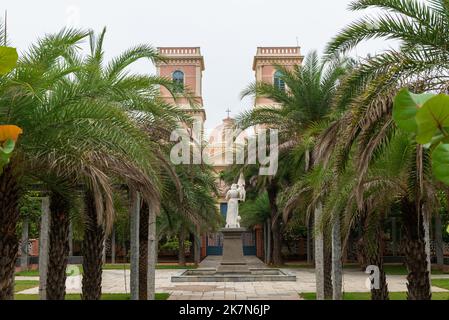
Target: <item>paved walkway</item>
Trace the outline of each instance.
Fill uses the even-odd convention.
[[[156,270],[156,291],[170,293],[170,300],[221,300],[226,299],[233,300],[237,299],[278,300],[300,300],[298,293],[305,292],[315,292],[315,274],[313,269],[282,269],[297,276],[296,282],[214,282],[201,283],[195,282],[171,283],[171,275],[179,274],[183,270]],[[104,270],[102,287],[103,293],[129,293],[129,270],[115,270]],[[367,277],[362,271],[345,271],[343,278],[343,291],[348,292],[369,292],[365,285]],[[387,276],[388,286],[391,292],[406,292],[406,276],[395,276]],[[81,293],[81,276],[68,277],[67,284],[67,293]],[[200,267],[213,267],[217,262],[207,258]],[[19,292],[30,294],[38,294],[38,287]],[[433,292],[447,292],[442,288],[432,287]],[[432,278],[449,278],[449,275],[436,275]],[[250,264],[259,264],[259,262],[250,258]],[[26,277],[15,277],[19,280]]]

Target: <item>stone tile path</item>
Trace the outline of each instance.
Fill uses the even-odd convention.
[[[315,275],[313,269],[282,269],[297,275],[297,282],[229,282],[225,283],[221,282],[193,283],[188,282],[180,283],[172,283],[170,279],[172,275],[180,274],[181,270],[156,270],[156,292],[166,292],[171,294],[169,299],[174,300],[221,300],[225,299],[233,300],[237,299],[272,300],[296,300],[300,299],[298,293],[303,292],[315,292]],[[129,292],[129,269],[126,273],[122,270],[105,270],[103,273],[103,293],[124,293]],[[344,283],[343,288],[345,292],[366,292],[370,291],[365,287],[366,276],[363,272],[357,271],[345,271],[343,279]],[[388,285],[391,292],[406,292],[406,280],[405,276],[387,276]],[[80,278],[69,277],[68,282],[68,293],[77,293],[81,292],[81,283]],[[38,288],[31,288],[20,293],[38,294]],[[213,266],[215,261],[205,259],[203,267],[209,267]],[[432,287],[433,292],[443,292],[448,291],[436,287]],[[449,278],[449,275],[436,275],[432,278]],[[252,263],[259,263],[251,259]],[[23,277],[15,277],[19,280]]]

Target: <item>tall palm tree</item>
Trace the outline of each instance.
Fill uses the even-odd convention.
[[[149,189],[142,196],[149,209],[154,210],[159,206],[159,176],[157,172],[164,168],[171,172],[167,158],[160,145],[161,134],[157,131],[169,132],[175,127],[178,121],[185,118],[182,112],[175,107],[169,105],[162,100],[159,95],[159,86],[164,86],[172,92],[175,85],[167,79],[152,76],[129,73],[128,66],[142,59],[147,59],[154,62],[162,59],[153,47],[146,45],[141,45],[131,48],[108,63],[104,63],[104,51],[103,46],[106,30],[104,29],[97,37],[92,31],[89,35],[90,53],[84,57],[78,54],[67,55],[65,59],[77,70],[73,73],[75,77],[74,81],[81,89],[89,99],[120,108],[137,127],[148,143],[142,153],[147,159],[139,158],[137,162],[141,164],[136,168],[143,168],[144,175],[147,179]],[[90,223],[86,224],[85,251],[85,257],[84,262],[86,269],[92,271],[85,274],[83,281],[83,298],[88,299],[98,299],[101,291],[101,259],[97,256],[103,249],[104,228],[101,222],[101,217],[103,213],[87,202],[86,208],[97,209],[91,212],[86,211],[86,220]],[[110,170],[109,173],[117,177],[117,181],[129,185],[133,185],[133,189],[142,192],[141,178],[137,175],[131,175],[125,171]],[[97,196],[86,195],[86,202],[98,201]],[[91,194],[95,190],[90,189]]]
[[[41,171],[28,171],[29,167],[38,164],[48,169],[52,166],[51,158],[58,154],[61,164],[72,158],[77,160],[80,156],[73,153],[69,146],[57,145],[58,139],[64,137],[64,130],[60,130],[60,137],[58,138],[55,125],[57,120],[63,120],[61,112],[54,108],[56,100],[53,95],[47,93],[53,92],[63,77],[70,71],[66,67],[56,64],[57,60],[65,50],[71,50],[73,46],[86,36],[86,33],[71,30],[67,30],[55,35],[44,38],[19,60],[17,69],[1,79],[0,87],[1,95],[1,123],[16,122],[27,131],[22,137],[15,154],[0,176],[2,188],[0,201],[2,226],[0,244],[2,259],[0,263],[0,299],[13,299],[13,279],[15,260],[17,256],[17,239],[15,235],[15,227],[18,216],[18,201],[21,195],[21,186],[26,175],[38,175]],[[65,128],[74,127],[74,122],[81,119],[72,107],[65,117]]]
[[[426,2],[415,0],[357,0],[350,4],[349,9],[353,11],[361,11],[365,9],[381,9],[376,15],[367,15],[350,24],[337,34],[327,45],[326,52],[328,56],[347,52],[363,41],[379,38],[389,40],[395,40],[398,44],[398,49],[391,49],[366,59],[343,84],[354,92],[365,83],[370,82],[370,89],[363,95],[366,102],[375,94],[392,86],[396,87],[398,81],[411,78],[418,78],[422,80],[428,80],[429,85],[446,87],[448,58],[447,54],[449,5],[446,0],[430,0]],[[341,97],[347,97],[347,92]]]
[[[184,243],[188,234],[192,234],[196,237],[199,237],[198,231],[212,231],[217,229],[221,222],[221,216],[217,208],[216,197],[218,193],[215,174],[210,166],[203,164],[201,165],[180,165],[176,166],[176,170],[181,186],[182,193],[180,197],[173,197],[177,192],[172,181],[167,181],[165,191],[163,197],[162,212],[164,215],[166,223],[161,226],[161,232],[176,235],[179,240],[179,260],[180,264],[185,264],[185,252]]]
[[[146,177],[149,170],[146,164],[152,155],[148,149],[148,139],[123,110],[115,105],[103,101],[91,99],[85,95],[78,84],[74,83],[68,75],[73,73],[77,68],[64,63],[64,58],[75,53],[78,43],[87,36],[86,32],[71,30],[64,30],[57,34],[45,37],[36,44],[20,59],[16,70],[3,79],[0,87],[2,98],[0,106],[2,122],[14,122],[25,130],[15,155],[0,177],[3,186],[1,203],[3,224],[0,245],[3,257],[1,267],[0,298],[12,298],[13,274],[15,258],[17,254],[17,240],[13,232],[17,219],[17,200],[20,196],[20,187],[26,177],[42,180],[51,173],[63,181],[68,181],[73,185],[89,185],[99,196],[94,207],[104,208],[108,215],[112,214],[112,206],[110,197],[112,182],[108,177],[106,172],[129,172],[129,179],[134,181],[143,189],[149,189],[152,184],[147,178],[132,180],[141,175]],[[59,240],[52,243],[51,256],[65,255],[66,247],[67,205],[65,201],[57,201],[53,197],[52,208],[56,215],[51,218],[63,223],[60,230],[53,229],[54,234],[50,238]],[[55,274],[50,262],[49,292],[56,292],[57,299],[64,295],[59,291],[65,287],[59,283],[65,278],[65,267],[59,265]],[[60,258],[61,264],[66,263],[66,259]],[[60,284],[52,285],[53,280]]]
[[[264,96],[274,101],[279,107],[268,106],[255,109],[241,115],[238,120],[239,126],[245,128],[256,125],[263,125],[270,128],[276,128],[280,130],[280,142],[284,153],[295,147],[297,151],[295,155],[296,162],[294,167],[296,171],[301,167],[302,172],[310,170],[316,163],[311,154],[316,128],[320,127],[320,123],[326,120],[330,113],[333,99],[341,77],[345,75],[352,62],[347,59],[339,57],[329,62],[321,62],[316,52],[312,52],[306,58],[303,65],[299,65],[289,68],[277,65],[287,89],[281,88],[271,83],[252,83],[241,95]],[[280,217],[276,204],[277,192],[272,191],[278,189],[277,184],[274,184],[275,188],[271,187],[267,189],[269,195],[270,203],[276,209],[273,226],[275,230],[279,229],[276,225],[277,221],[275,217]],[[330,272],[327,278],[327,289],[331,288]],[[330,266],[330,251],[327,250],[327,265]],[[332,290],[326,290],[327,295],[332,294]],[[319,240],[322,236],[318,235],[315,239]],[[321,265],[321,261],[316,262]]]
[[[260,194],[257,194],[253,199],[249,199],[249,197],[247,194],[247,200],[243,203],[239,209],[240,210],[240,214],[242,218],[241,224],[247,227],[251,227],[255,226],[259,224],[264,224],[270,216],[270,209],[268,197],[268,193],[264,193]]]
[[[341,90],[338,95],[337,105],[350,105],[350,110],[334,128],[333,133],[340,132],[341,141],[339,150],[342,166],[347,159],[344,155],[355,144],[361,146],[357,162],[359,177],[363,177],[373,156],[382,145],[388,142],[394,128],[391,122],[392,98],[401,87],[406,86],[419,91],[433,90],[440,91],[447,91],[447,58],[448,2],[441,0],[435,0],[426,2],[398,0],[361,0],[352,2],[349,9],[360,10],[368,8],[380,8],[380,13],[375,16],[366,16],[351,24],[338,34],[329,44],[326,51],[329,56],[346,52],[365,40],[374,38],[393,39],[399,43],[398,47],[368,58],[361,62],[347,78],[342,81]],[[406,237],[406,263],[409,270],[408,299],[429,299],[431,294],[428,274],[430,270],[425,254],[429,239],[425,239],[429,213],[425,207],[427,191],[431,186],[425,183],[425,151],[417,145],[414,169],[414,183],[410,185],[410,193],[402,199],[401,210],[404,215],[404,233]]]

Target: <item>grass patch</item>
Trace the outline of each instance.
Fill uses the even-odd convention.
[[[384,267],[385,273],[388,275],[402,275],[406,276],[408,273],[407,269],[404,265],[400,264],[385,264]],[[298,263],[288,263],[281,266],[273,266],[277,268],[306,269],[313,269],[313,265],[305,263],[300,262]],[[359,265],[353,263],[349,263],[344,265],[344,270],[357,271],[362,271]],[[448,274],[446,271],[446,273],[441,270],[436,268],[432,268],[432,274],[437,275]]]
[[[101,300],[130,300],[130,294],[103,294],[101,298]],[[14,298],[16,300],[39,300],[39,295],[33,294],[16,294]],[[65,298],[65,300],[81,300],[81,295],[79,294],[67,294]],[[156,293],[156,300],[167,300],[170,295],[167,293]]]
[[[345,292],[343,296],[343,300],[371,300],[371,294],[368,292]],[[433,292],[432,295],[432,300],[449,300],[449,292]],[[406,300],[406,292],[390,292],[389,294],[390,300]],[[316,293],[301,293],[300,295],[303,299],[308,300],[316,300]]]
[[[280,265],[273,265],[269,267],[276,268],[280,268],[301,269],[299,268],[306,269],[314,269],[314,266],[310,264],[304,263],[286,263],[288,264]]]
[[[125,269],[128,270],[130,269],[130,265],[131,264],[128,263],[124,264],[107,264],[103,265],[103,270],[121,270]],[[181,267],[182,266],[165,264],[161,264],[156,266],[156,269],[195,269],[198,267],[194,265],[189,265]],[[25,271],[20,271],[15,273],[15,276],[39,276],[39,270],[29,270]],[[80,270],[81,274],[83,270],[82,265],[77,265]]]
[[[122,270],[124,269],[129,270],[130,268],[130,264],[128,263],[120,264],[104,264],[103,266],[103,270]]]
[[[18,292],[32,288],[39,286],[39,281],[29,280],[17,280],[16,282],[15,280],[14,292]]]
[[[15,273],[15,276],[39,276],[39,271],[37,270],[23,270],[25,271],[20,271]]]
[[[449,290],[449,279],[432,279],[432,285],[443,289]]]
[[[406,267],[402,265],[398,264],[394,264],[388,265],[388,264],[383,266],[386,274],[389,275],[408,275],[408,272]],[[432,274],[435,275],[440,275],[444,274],[444,272],[438,269],[434,268],[432,268]]]

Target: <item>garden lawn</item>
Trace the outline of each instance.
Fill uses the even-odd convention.
[[[155,269],[195,269],[198,267],[194,265],[181,266],[174,264],[158,264]],[[106,264],[103,266],[103,270],[123,270],[124,268],[128,270],[130,269],[130,265],[131,264],[128,263],[124,264]]]
[[[388,265],[388,264],[384,266],[385,273],[388,275],[406,275],[409,273],[408,272],[405,266],[398,264],[394,264]],[[432,268],[432,274],[434,275],[438,275],[445,274],[444,272],[438,269],[436,269]]]
[[[124,269],[129,270],[130,268],[129,262],[124,264],[107,264],[103,265],[103,270],[122,270]],[[197,267],[198,266],[192,265],[183,266],[164,264],[159,264],[161,265],[157,265],[156,269],[196,269]],[[15,273],[15,276],[39,276],[39,271],[37,270],[28,270],[26,271],[20,271]],[[82,271],[82,266],[78,264],[78,268],[79,266],[81,273]]]
[[[342,300],[371,300],[371,294],[368,292],[345,292]],[[432,295],[432,300],[449,300],[449,292],[433,292]],[[406,292],[390,292],[389,294],[390,300],[406,300]],[[300,295],[303,299],[308,300],[316,300],[316,293],[301,293]]]
[[[130,294],[103,294],[101,298],[101,300],[130,300]],[[33,294],[16,294],[14,297],[15,300],[39,300],[39,295]],[[65,299],[66,300],[81,300],[81,295],[79,294],[66,294]],[[156,300],[167,300],[170,295],[167,293],[156,293]]]
[[[17,294],[18,292],[39,286],[39,281],[23,280],[15,280],[15,286],[14,290],[16,294],[14,295],[14,300],[39,300],[39,294]],[[100,300],[130,300],[130,294],[103,294]],[[167,300],[170,294],[166,293],[156,293],[156,300]],[[80,294],[66,294],[66,300],[81,300]]]
[[[20,271],[15,273],[15,276],[39,276],[39,271],[37,270],[27,270],[25,271]]]
[[[449,290],[449,279],[432,279],[432,285],[443,289]]]
[[[15,281],[14,292],[18,292],[32,288],[39,286],[39,281],[29,280],[17,280]]]
[[[385,264],[384,267],[385,273],[388,275],[407,275],[408,273],[406,267],[401,264]],[[281,266],[277,266],[277,267],[284,268],[300,268],[313,269],[313,265],[312,265],[305,263],[293,263],[291,264],[286,264]],[[345,264],[344,267],[345,270],[358,271],[362,271],[358,265],[356,264]],[[444,272],[440,270],[435,268],[436,269],[432,269],[432,274],[434,275],[438,275],[445,274]]]

